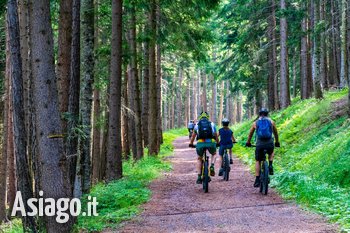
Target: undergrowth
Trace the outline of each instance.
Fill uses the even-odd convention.
[[[273,178],[272,183],[282,195],[284,198],[293,199],[304,206],[326,216],[332,221],[340,225],[343,231],[350,231],[350,121],[346,115],[338,113],[336,104],[342,101],[346,101],[347,89],[339,92],[327,92],[323,100],[317,100],[313,99],[305,100],[294,100],[293,105],[286,109],[272,114],[271,117],[276,123],[280,136],[281,148],[276,148],[275,153],[276,155],[274,165],[276,174]],[[249,130],[253,121],[251,120],[243,123],[234,127],[234,131],[237,138],[240,142],[235,148],[235,153],[245,162],[250,165],[253,172],[254,166],[254,149],[246,148],[244,146],[248,136]]]

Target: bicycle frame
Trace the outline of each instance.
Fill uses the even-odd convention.
[[[208,192],[209,180],[209,156],[207,154],[207,148],[204,148],[204,149],[202,157],[202,180],[203,188],[204,192]]]
[[[264,150],[263,153],[263,158],[260,162],[260,192],[265,195],[267,195],[268,190],[269,176],[269,171],[267,158],[268,158],[267,154],[267,150]]]

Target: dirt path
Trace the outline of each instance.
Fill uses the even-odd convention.
[[[173,171],[152,183],[150,187],[153,193],[152,198],[144,207],[144,212],[134,220],[125,223],[123,227],[118,230],[118,232],[207,232],[294,232],[337,232],[336,226],[327,224],[324,219],[319,216],[305,212],[293,204],[287,203],[272,190],[265,196],[261,195],[253,185],[254,178],[245,166],[235,159],[230,175],[230,181],[226,182],[216,175],[209,184],[209,193],[204,193],[201,185],[195,184],[196,175],[195,164],[196,155],[194,149],[188,148],[188,139],[184,137],[174,141],[175,153],[171,160],[173,164]]]

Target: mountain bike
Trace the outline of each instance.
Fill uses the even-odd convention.
[[[260,162],[260,192],[265,195],[267,195],[268,191],[268,185],[270,181],[269,174],[269,170],[267,158],[268,158],[267,154],[267,150],[264,150],[263,153],[262,159]],[[252,145],[252,147],[256,147],[256,145]]]
[[[223,176],[223,180],[228,181],[229,179],[229,175],[231,167],[230,166],[230,158],[228,153],[228,149],[226,149],[225,148],[224,153],[222,160]],[[235,141],[233,144],[236,143]]]
[[[207,152],[208,148],[204,148],[203,154],[202,157],[202,167],[201,174],[203,189],[205,193],[207,193],[209,189],[209,183],[211,180],[211,178],[209,176],[209,155],[208,157]],[[195,148],[196,148],[196,145],[193,145],[190,147]]]
[[[228,149],[226,149],[225,148],[224,153],[222,160],[223,176],[223,180],[227,181],[229,180],[230,164],[229,156],[227,152]]]

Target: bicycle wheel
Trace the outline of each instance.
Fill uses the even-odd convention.
[[[206,154],[206,153],[202,156],[206,156],[203,158],[205,158],[203,166],[204,166],[203,173],[203,189],[206,194],[208,191],[209,179],[209,175],[208,160]]]
[[[227,153],[225,153],[224,156],[224,180],[227,181],[229,180],[230,164],[229,158]]]
[[[268,185],[269,173],[268,164],[265,160],[263,163],[263,172],[262,183],[261,181],[262,185],[262,193],[265,195],[267,195],[268,191]]]

